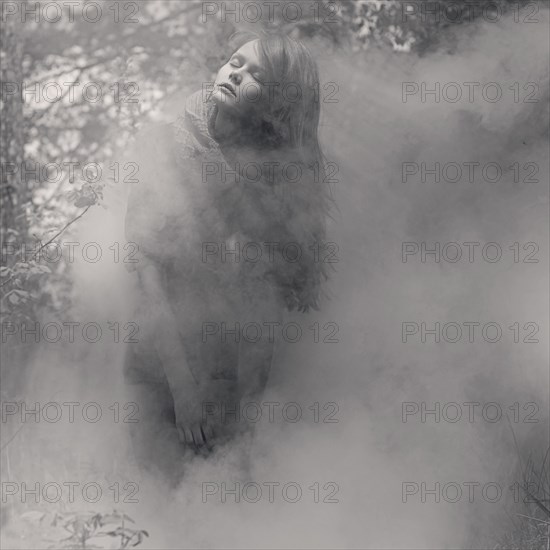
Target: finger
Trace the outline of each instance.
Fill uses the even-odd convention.
[[[201,426],[205,440],[209,443],[214,439],[214,431],[211,425],[202,425]]]
[[[184,429],[185,443],[188,445],[192,445],[194,444],[193,435],[191,429],[188,427],[184,427]]]
[[[177,430],[180,443],[185,444],[185,435],[184,431],[182,427],[178,425],[176,425]]]
[[[194,425],[192,431],[194,443],[195,443],[196,447],[200,447],[204,445],[205,444],[205,440],[202,433],[200,425]]]
[[[201,425],[201,428],[203,436],[205,440],[205,446],[208,450],[210,452],[214,449],[215,445],[215,440],[213,431],[211,427],[207,426]]]
[[[190,431],[185,427],[180,425],[176,425],[179,437],[181,443],[185,445],[188,445],[193,443],[192,437]]]

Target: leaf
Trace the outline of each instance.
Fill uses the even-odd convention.
[[[144,530],[141,530],[137,532],[137,536],[138,540],[133,544],[132,545],[133,547],[137,546],[142,543],[143,537],[144,536],[149,537],[149,536],[148,532]]]
[[[131,518],[125,514],[122,514],[115,509],[112,514],[106,514],[102,516],[102,524],[109,524],[118,523],[122,520],[131,522],[132,524],[136,522]]]
[[[17,271],[21,271],[24,272],[29,270],[29,263],[25,262],[18,262],[15,267]]]
[[[75,206],[79,207],[83,207],[90,206],[96,203],[96,201],[95,197],[85,196],[80,196],[74,203]]]
[[[99,188],[96,190],[89,184],[84,184],[79,190],[71,191],[68,195],[69,199],[74,201],[74,205],[78,207],[85,207],[93,205],[97,203],[99,198],[102,198],[102,194]]]
[[[51,271],[47,266],[41,265],[38,265],[31,267],[29,271],[31,275],[39,275],[37,276],[43,275],[47,273],[51,273]]]
[[[113,531],[111,531],[107,532],[108,535],[113,536],[125,536],[129,538],[133,537],[137,532],[131,529],[127,528],[118,527]]]

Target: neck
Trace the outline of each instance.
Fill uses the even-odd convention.
[[[238,136],[240,132],[240,125],[237,117],[228,113],[222,109],[218,109],[213,123],[213,128],[216,140],[221,142],[231,140],[231,138],[235,139],[235,136]]]

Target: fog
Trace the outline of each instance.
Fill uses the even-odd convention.
[[[536,25],[514,23],[513,17],[452,30],[459,40],[452,54],[442,49],[421,57],[370,50],[359,64],[336,52],[319,54],[321,82],[337,84],[336,103],[323,102],[321,137],[327,159],[339,166],[332,192],[339,210],[329,224],[328,240],[338,245],[338,260],[321,313],[286,315],[285,322],[297,322],[305,329],[300,343],[279,342],[264,402],[298,403],[304,416],[294,424],[277,413],[274,422],[259,421],[253,442],[239,440],[208,458],[191,460],[181,485],[167,489],[158,480],[142,476],[135,467],[126,424],[112,422],[27,425],[19,436],[14,478],[36,478],[37,455],[45,480],[92,479],[82,465],[76,473],[60,459],[62,450],[106,479],[139,483],[139,504],[119,504],[150,536],[143,548],[470,548],[492,547],[507,527],[518,463],[511,427],[524,454],[542,455],[548,446],[548,70],[547,9],[542,9]],[[36,359],[25,400],[94,401],[108,405],[127,401],[122,378],[124,344],[105,341],[79,346],[45,345]],[[135,276],[107,257],[96,263],[75,262],[75,306],[83,320],[127,322],[137,294]],[[79,224],[79,241],[98,241],[106,251],[113,242],[123,243],[124,190],[116,187],[106,198],[107,210],[93,209]],[[468,422],[466,406],[459,422],[422,420],[419,413],[401,416],[404,402],[421,404],[479,402],[474,422]],[[428,495],[423,504],[419,492],[403,500],[403,483],[425,483],[431,489],[435,484],[479,482],[474,502],[468,502],[467,489],[456,504]],[[260,502],[236,502],[231,494],[224,504],[219,491],[203,501],[204,483],[235,485],[256,481],[265,491]],[[464,333],[456,343],[411,333],[403,343],[402,322],[433,327],[435,323],[459,323]],[[405,102],[402,83],[426,84],[458,82],[464,97],[454,102],[425,97],[411,84]],[[437,182],[403,163],[460,164],[463,176],[455,182],[452,168]],[[452,263],[457,248],[448,247],[438,263],[429,253],[421,262],[420,245],[433,249],[434,243],[460,243],[463,258]],[[498,483],[505,490],[497,503],[486,502],[478,495],[485,483]],[[279,490],[288,482],[299,483],[304,495],[297,503],[286,502]],[[511,408],[517,401],[521,421],[533,409],[522,409],[525,403],[536,402],[538,423],[514,422]],[[503,417],[494,423],[482,418],[481,409],[489,401],[501,405]],[[481,327],[491,321],[503,328],[500,342],[484,340]],[[503,98],[492,103],[482,96],[484,84],[499,83]],[[499,182],[491,182],[480,173],[489,162],[503,167]],[[538,244],[537,263],[523,262],[534,248],[522,248],[525,243]],[[500,244],[503,258],[491,263],[494,249],[483,249],[490,242]],[[538,324],[537,343],[523,343],[533,329],[525,323]],[[402,257],[403,243],[418,243],[418,252]],[[322,342],[332,328],[325,323],[337,323],[336,342]],[[538,183],[524,181],[532,171],[525,163],[536,163]],[[268,502],[266,482],[277,482],[273,502]],[[522,101],[534,90],[523,85],[536,82],[536,103]],[[334,487],[338,485],[337,503],[322,502]],[[464,163],[478,163],[472,183]],[[479,323],[470,342],[466,322]],[[320,502],[314,502],[313,483],[320,483]],[[477,243],[471,263],[465,242]],[[308,327],[320,322],[320,342]],[[520,262],[514,262],[513,243],[519,243]],[[320,403],[320,421],[316,423],[312,406]],[[515,343],[512,325],[517,322],[520,342]],[[513,163],[519,163],[519,181],[514,181]],[[322,422],[332,411],[337,422]],[[517,81],[520,101],[513,101]],[[456,89],[447,88],[448,97],[454,98]]]

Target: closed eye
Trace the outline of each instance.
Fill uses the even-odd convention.
[[[234,55],[229,61],[229,65],[236,68],[242,67],[244,63],[244,59],[238,55]],[[260,71],[255,70],[254,72],[251,72],[251,76],[257,81],[261,84],[263,84],[263,80],[265,79],[265,75]],[[250,68],[257,69],[257,66],[254,65]]]
[[[231,64],[229,65],[236,67],[240,67],[241,65],[240,60],[237,58],[232,58],[229,63]]]

